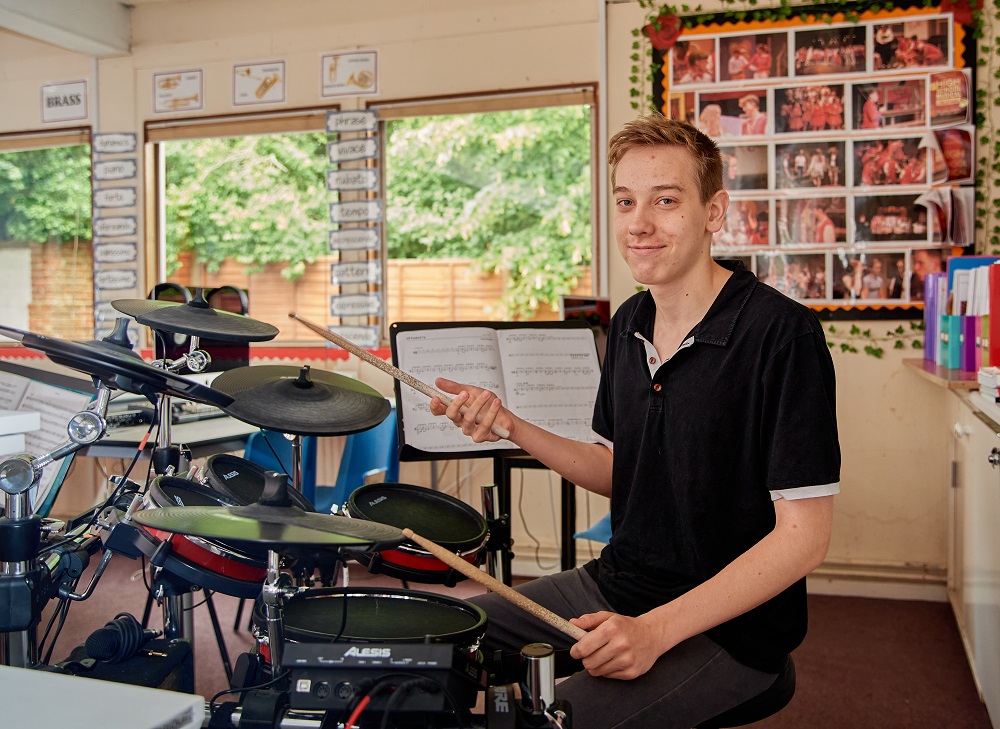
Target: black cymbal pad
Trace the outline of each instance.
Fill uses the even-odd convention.
[[[369,429],[382,422],[392,409],[388,401],[374,389],[348,377],[322,370],[275,365],[265,365],[238,368],[222,373],[212,383],[213,387],[233,397],[233,403],[222,409],[233,417],[259,427],[284,433],[322,436],[345,435]]]
[[[222,341],[239,342],[255,342],[272,340],[280,331],[272,325],[241,315],[212,308],[194,301],[182,303],[141,299],[112,301],[112,306],[119,311],[135,318],[137,322],[158,331],[190,335]]]

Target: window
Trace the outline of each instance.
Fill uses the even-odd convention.
[[[231,286],[245,290],[251,316],[280,328],[276,343],[321,344],[314,333],[288,318],[289,311],[324,326],[386,326],[393,321],[557,318],[560,294],[593,294],[590,271],[593,254],[593,90],[587,89],[525,96],[378,108],[380,159],[360,163],[379,168],[379,190],[346,193],[345,198],[382,197],[382,250],[329,251],[330,205],[341,193],[327,191],[328,156],[325,111],[156,123],[146,128],[156,158],[146,167],[157,170],[158,212],[160,249],[157,281],[204,288]],[[334,316],[332,296],[361,293],[381,293],[383,315]],[[333,284],[332,264],[354,262],[381,267],[381,282]]]
[[[318,322],[328,322],[326,301],[330,293],[329,264],[333,259],[327,252],[328,206],[330,198],[325,185],[326,155],[325,111],[305,113],[166,124],[149,128],[146,135],[155,143],[160,228],[157,284],[170,282],[190,289],[232,287],[244,292],[249,315],[281,329],[275,343],[317,343],[316,336],[286,317],[291,310]]]
[[[4,275],[4,294],[0,299],[0,324],[52,337],[71,340],[91,340],[94,336],[93,262],[91,236],[92,203],[89,134],[84,131],[65,130],[56,134],[0,138],[0,268]]]
[[[565,294],[593,294],[590,269],[593,259],[593,151],[592,94],[587,90],[529,96],[477,99],[379,108],[383,141],[387,305],[388,321],[522,320],[558,318],[559,299]]]

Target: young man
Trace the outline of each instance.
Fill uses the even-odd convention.
[[[611,446],[564,440],[515,416],[491,392],[441,379],[436,385],[456,397],[448,407],[433,398],[431,411],[448,417],[476,442],[497,440],[489,430],[495,422],[510,430],[510,440],[574,483],[610,498],[613,536],[599,558],[584,567],[533,580],[519,590],[589,632],[576,643],[490,593],[475,599],[488,613],[487,656],[498,650],[515,655],[527,643],[545,640],[583,665],[557,687],[557,696],[570,702],[576,729],[691,727],[764,691],[783,668],[788,653],[800,643],[806,629],[805,575],[822,562],[830,540],[833,495],[839,491],[840,457],[836,425],[834,371],[822,329],[813,313],[763,284],[738,263],[719,265],[710,257],[711,236],[722,227],[728,205],[717,146],[688,124],[650,115],[628,123],[611,141],[609,150],[617,245],[635,280],[649,289],[625,301],[614,316],[593,421],[594,428]]]

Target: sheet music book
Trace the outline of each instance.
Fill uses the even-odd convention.
[[[507,408],[525,420],[570,439],[591,442],[599,440],[590,427],[601,372],[593,332],[582,322],[549,322],[531,325],[498,323],[426,324],[392,324],[392,348],[394,365],[432,387],[438,377],[486,388],[496,393]],[[476,444],[445,418],[431,415],[428,396],[396,381],[397,408],[402,459],[415,458],[421,453],[455,456],[462,454],[501,455],[504,451],[521,452],[505,439],[495,443]]]

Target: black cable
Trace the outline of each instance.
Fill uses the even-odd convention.
[[[400,683],[396,688],[386,703],[379,729],[387,729],[390,715],[397,705],[402,703],[411,695],[413,689],[422,689],[430,694],[432,690],[440,691],[447,701],[459,724],[460,729],[464,727],[460,710],[454,698],[441,682],[431,677],[416,676],[410,680]],[[396,674],[400,676],[408,676],[413,674]],[[374,689],[371,693],[375,693]]]
[[[119,663],[130,658],[137,653],[144,643],[153,633],[147,636],[138,620],[128,612],[120,612],[100,629],[91,634],[86,640],[85,645],[88,655],[93,658],[111,663]]]
[[[266,444],[277,462],[285,474],[290,474],[290,472],[286,467],[282,459],[275,450],[267,436],[267,431],[261,429],[261,433]]]
[[[68,599],[64,599],[57,609],[59,613],[59,620],[56,629],[43,660],[43,664],[48,664],[51,659],[54,647],[63,628],[68,614],[69,608],[72,603]]]
[[[38,647],[38,654],[41,655],[49,636],[51,630],[57,618],[59,622],[49,644],[47,653],[42,661],[43,664],[48,664],[52,654],[56,642],[65,622],[71,602],[66,598],[60,598],[59,603],[51,615]],[[75,591],[80,578],[78,577],[73,582],[71,586],[71,591]]]
[[[537,566],[543,570],[550,570],[558,566],[558,562],[552,564],[547,566],[542,564],[540,557],[541,543],[529,529],[523,509],[524,481],[524,474],[522,468],[519,476],[520,480],[518,492],[518,513],[521,519],[522,525],[527,535],[535,545],[534,552],[534,560]],[[549,485],[551,495],[551,482]]]
[[[210,716],[214,716],[219,707],[216,704],[217,699],[227,694],[237,694],[267,688],[281,681],[290,676],[291,670],[286,670],[280,675],[264,683],[248,687],[234,688],[230,688],[219,692],[212,697],[209,702]]]
[[[115,503],[120,496],[124,493],[128,483],[128,477],[144,451],[142,448],[138,448],[129,465],[121,477],[118,485],[100,506],[93,507],[90,518],[82,529],[81,533],[88,532],[97,522],[98,517],[106,508]],[[39,550],[39,556],[46,554],[72,541],[78,537],[64,537],[58,541],[47,545]],[[149,436],[158,422],[157,409],[154,405],[153,419],[145,435]],[[144,493],[145,489],[140,485],[140,492]],[[148,474],[147,472],[146,488],[148,488]]]

